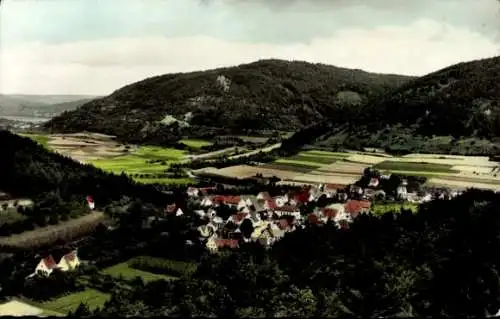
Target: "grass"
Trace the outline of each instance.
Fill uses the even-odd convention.
[[[143,174],[164,174],[171,163],[178,163],[184,160],[186,153],[185,151],[176,149],[151,146],[141,146],[137,151],[131,154],[104,159],[91,160],[90,163],[95,166],[109,172],[120,174],[123,172],[128,175]],[[144,179],[137,178],[135,179],[143,183],[147,183],[151,182],[156,183],[171,184],[173,183],[184,184],[187,180],[168,178],[142,178]],[[150,160],[163,161],[161,162],[149,163]]]
[[[458,173],[458,170],[453,170],[451,165],[443,164],[428,163],[412,162],[385,161],[378,164],[374,165],[374,168],[387,170],[408,171],[428,172],[435,173]]]
[[[406,176],[414,176],[431,178],[436,177],[434,178],[445,177],[450,176],[451,173],[440,172],[412,171],[392,170],[388,170],[390,171],[383,171],[384,175],[385,174],[391,173]]]
[[[138,276],[142,278],[145,282],[149,282],[159,280],[169,280],[175,278],[175,277],[165,275],[155,274],[148,272],[136,269],[130,267],[129,262],[131,261],[127,261],[122,263],[112,266],[103,270],[102,273],[110,275],[116,277],[123,276],[124,279],[128,280],[132,280]]]
[[[179,141],[179,142],[193,148],[200,148],[205,146],[209,146],[213,144],[212,142],[204,140],[196,139],[183,139]]]
[[[340,158],[331,157],[323,156],[318,156],[307,154],[302,154],[298,153],[300,154],[290,157],[288,157],[287,160],[291,160],[296,161],[309,163],[321,165],[326,165],[335,163],[336,161],[340,159]]]
[[[21,214],[15,209],[10,208],[4,211],[1,207],[0,209],[0,226],[4,224],[10,224],[24,220],[26,218],[25,216]]]
[[[296,172],[301,173],[305,173],[309,172],[315,168],[305,167],[302,165],[293,164],[273,163],[267,163],[262,165],[258,167],[260,167],[270,169],[280,170]]]
[[[45,135],[33,134],[18,134],[21,136],[29,138],[33,140],[44,147],[48,149],[49,147],[49,137]]]
[[[419,204],[418,206],[418,204],[405,202],[406,203],[389,203],[379,204],[375,203],[371,208],[371,211],[376,215],[383,215],[384,213],[391,212],[399,212],[402,210],[400,209],[410,210],[414,213],[418,211]]]
[[[93,289],[86,289],[83,291],[74,293],[52,300],[45,302],[40,304],[41,308],[47,309],[49,311],[53,311],[57,313],[66,314],[70,311],[75,311],[81,303],[85,303],[92,310],[98,307],[102,307],[106,301],[110,299],[110,295]]]

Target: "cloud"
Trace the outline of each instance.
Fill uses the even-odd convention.
[[[277,58],[325,63],[344,67],[359,68],[374,72],[422,75],[458,62],[493,56],[500,54],[500,45],[489,38],[465,28],[441,24],[428,20],[420,20],[408,25],[372,28],[352,28],[340,30],[329,37],[317,37],[306,43],[275,44],[263,43],[249,43],[223,40],[212,37],[186,37],[176,38],[154,37],[119,38],[56,44],[34,43],[0,51],[0,93],[59,94],[107,94],[127,84],[152,76],[167,73],[193,71],[250,62],[265,58]]]

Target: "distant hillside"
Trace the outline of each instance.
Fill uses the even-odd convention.
[[[370,98],[381,95],[388,90],[405,83],[412,78],[404,76],[377,74],[325,65],[277,60],[263,60],[233,67],[187,73],[169,74],[151,78],[123,87],[107,97],[91,101],[75,111],[65,113],[55,118],[45,126],[51,130],[59,132],[92,131],[115,135],[123,139],[148,141],[151,135],[176,134],[175,130],[164,128],[170,124],[161,123],[163,119],[173,117],[180,121],[188,122],[192,131],[199,131],[200,127],[222,127],[233,132],[243,132],[248,129],[259,130],[296,130],[321,120],[334,116],[339,109],[363,104]]]
[[[97,97],[94,96],[78,95],[6,95],[0,94],[0,116],[14,116],[37,117],[53,117],[65,111],[73,110]]]
[[[351,116],[351,126],[337,124],[334,129],[317,140],[316,144],[325,146],[334,145],[389,147],[409,151],[427,151],[434,152],[438,150],[445,152],[487,154],[499,152],[500,120],[500,57],[485,59],[457,64],[422,77],[410,81],[380,98],[372,101],[362,108],[358,108]]]

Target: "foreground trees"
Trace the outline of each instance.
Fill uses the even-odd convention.
[[[280,316],[329,317],[347,315],[375,317],[386,316],[483,316],[496,313],[500,307],[500,196],[492,192],[470,191],[451,201],[435,201],[421,208],[419,213],[386,214],[381,217],[363,215],[354,222],[348,230],[340,231],[332,225],[308,228],[291,233],[269,250],[254,244],[243,245],[240,250],[207,257],[202,260],[195,274],[188,278],[172,282],[156,282],[136,287],[134,294],[117,292],[99,315],[127,314],[144,315],[200,316],[273,317]]]

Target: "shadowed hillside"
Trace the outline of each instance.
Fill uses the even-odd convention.
[[[388,148],[403,152],[430,152],[468,154],[495,154],[500,151],[497,144],[500,133],[500,90],[498,84],[500,80],[500,57],[485,59],[457,64],[419,78],[411,80],[380,98],[373,99],[363,107],[353,108],[344,123],[333,120],[320,123],[309,129],[308,133],[300,133],[307,138],[302,139],[302,144],[310,143],[315,140],[316,145],[353,148],[372,147]]]

